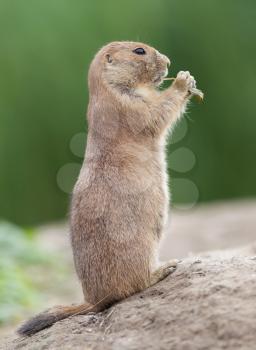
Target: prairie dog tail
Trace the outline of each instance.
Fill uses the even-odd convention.
[[[94,305],[87,303],[71,306],[61,306],[55,307],[39,314],[35,316],[23,324],[17,331],[18,334],[24,336],[30,336],[42,330],[51,326],[55,323],[71,316],[78,315],[84,315],[90,312],[99,312],[101,311],[111,304],[110,299],[111,299],[109,294],[108,296],[104,298]]]

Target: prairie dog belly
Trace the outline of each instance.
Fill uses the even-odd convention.
[[[116,149],[110,166],[108,166],[106,175],[106,183],[108,183],[110,191],[112,195],[112,200],[116,202],[117,209],[119,212],[120,205],[129,208],[129,212],[128,219],[134,217],[133,222],[137,225],[137,229],[140,229],[140,225],[148,229],[148,234],[152,234],[160,239],[162,228],[166,220],[168,209],[168,199],[169,201],[166,167],[163,147],[159,146],[150,148],[144,145],[136,144],[129,145],[125,144]]]
[[[87,220],[94,221],[104,217],[106,224],[103,230],[105,230],[107,235],[115,236],[115,230],[109,226],[114,225],[128,232],[148,230],[148,235],[154,234],[154,228],[164,224],[166,214],[168,207],[168,193],[167,184],[164,171],[164,163],[159,162],[159,156],[147,164],[130,163],[127,167],[118,167],[109,163],[106,169],[99,164],[90,165],[90,170],[87,166],[82,169],[73,194],[71,218],[73,223],[72,226],[76,223],[81,227]],[[120,235],[118,233],[116,240]],[[157,235],[159,238],[159,231]]]
[[[117,215],[118,212],[122,216],[124,221],[128,221],[128,225],[137,226],[137,230],[140,230],[140,221],[143,227],[164,224],[168,209],[168,186],[163,142],[163,138],[160,142],[143,144],[130,141],[116,145],[106,151],[101,149],[97,157],[93,154],[91,158],[91,150],[95,150],[95,146],[93,142],[88,142],[86,158],[74,190],[73,199],[79,198],[79,209],[72,203],[73,213],[77,216],[92,218],[100,216],[104,212],[107,216],[106,220],[114,216],[114,221],[118,226],[120,220]]]

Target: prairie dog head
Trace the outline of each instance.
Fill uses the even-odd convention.
[[[141,86],[157,87],[168,73],[168,66],[170,65],[170,61],[167,57],[148,45],[138,42],[112,42],[101,49],[96,55],[90,66],[89,75],[89,85],[91,91],[101,83],[103,84],[119,90],[124,93]]]

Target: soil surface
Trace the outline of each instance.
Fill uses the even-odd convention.
[[[234,349],[255,350],[256,334],[256,244],[243,249],[220,251],[201,254],[196,257],[185,258],[178,266],[175,272],[156,285],[115,305],[104,312],[96,315],[76,316],[59,322],[52,327],[41,332],[29,338],[20,338],[10,339],[0,349],[46,350],[68,349],[81,350],[91,349],[114,350],[150,349],[159,350],[179,350]]]

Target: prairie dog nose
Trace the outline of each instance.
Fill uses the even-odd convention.
[[[162,57],[167,64],[167,66],[170,66],[171,62],[169,58],[166,56],[162,54],[161,55]]]
[[[166,55],[162,54],[158,51],[157,52],[158,59],[159,59],[167,64],[167,66],[170,66],[171,62],[170,60]]]

